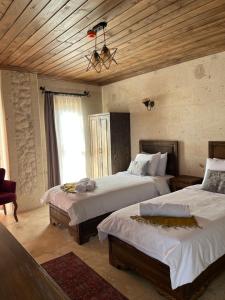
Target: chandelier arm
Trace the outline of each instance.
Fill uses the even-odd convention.
[[[105,33],[105,28],[103,26],[103,32],[104,40],[104,44],[106,44]]]
[[[96,51],[97,41],[97,33],[96,31],[95,42],[95,49]]]

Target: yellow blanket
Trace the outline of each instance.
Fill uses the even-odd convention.
[[[65,183],[67,184],[63,184],[61,187],[62,190],[67,193],[76,193],[76,183]]]
[[[172,228],[170,227],[176,228],[180,228],[178,227],[185,228],[192,228],[190,227],[200,228],[194,216],[188,217],[177,217],[157,216],[141,216],[135,215],[137,216],[131,216],[130,218],[139,222],[155,226],[161,226],[164,228]]]

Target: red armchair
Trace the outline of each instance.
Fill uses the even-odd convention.
[[[14,217],[16,221],[17,222],[18,222],[17,213],[17,208],[18,206],[16,200],[16,182],[3,179],[5,178],[5,169],[1,168],[0,169],[0,205],[3,205],[5,215],[7,214],[5,204],[10,203],[12,202],[14,205]]]

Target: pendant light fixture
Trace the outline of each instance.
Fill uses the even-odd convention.
[[[97,33],[95,36],[95,48],[93,52],[92,53],[90,59],[88,56],[84,56],[88,59],[89,63],[87,69],[87,71],[91,69],[92,68],[94,68],[97,73],[100,73],[102,68],[102,64],[100,55],[98,53],[96,48],[97,42]]]
[[[95,69],[96,72],[99,73],[101,72],[103,66],[108,70],[110,67],[112,62],[113,62],[117,63],[114,57],[116,53],[117,49],[118,48],[115,48],[109,49],[106,44],[105,33],[105,28],[108,24],[105,22],[101,22],[95,26],[90,30],[86,33],[89,38],[95,38],[95,48],[90,57],[86,56],[85,56],[89,62],[88,64],[87,71],[91,69]],[[99,30],[103,30],[103,33],[104,43],[99,55],[97,49],[97,34]]]

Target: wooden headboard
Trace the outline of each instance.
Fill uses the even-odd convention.
[[[214,158],[225,159],[225,141],[209,141],[208,144],[208,154],[209,158]]]
[[[166,174],[177,176],[179,171],[178,170],[178,141],[172,141],[152,140],[140,140],[139,142],[139,146],[140,152],[153,153],[161,152],[162,153],[168,153],[168,158],[167,165]]]

